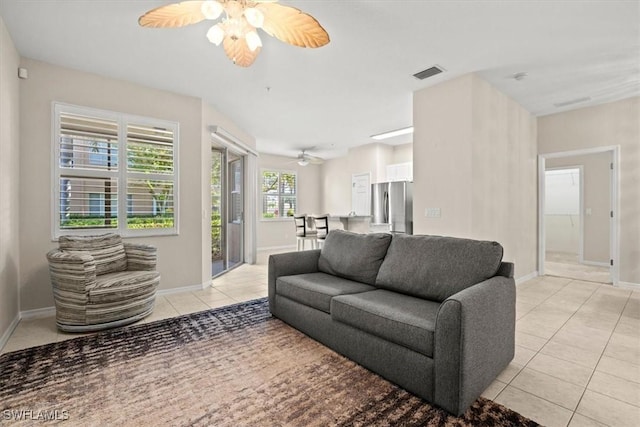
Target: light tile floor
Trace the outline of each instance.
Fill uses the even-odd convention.
[[[517,286],[516,354],[513,361],[485,391],[483,395],[547,426],[637,426],[640,418],[640,292],[616,288],[609,285],[548,276],[543,276],[528,281]],[[154,313],[139,323],[144,323],[267,296],[267,265],[268,253],[260,253],[257,265],[244,265],[214,280],[211,287],[200,291],[171,294],[158,297]],[[57,332],[54,317],[21,321],[2,352],[8,352],[32,346],[73,338],[79,335]]]
[[[573,254],[553,251],[546,251],[545,260],[545,274],[553,276],[565,277],[569,277],[577,280],[581,280],[604,283],[611,283],[610,271],[609,267],[597,266],[580,263],[577,254]]]

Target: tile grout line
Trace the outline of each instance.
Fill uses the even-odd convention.
[[[505,387],[496,397],[496,399],[505,391],[508,386],[510,386],[521,391],[532,395],[540,399],[571,412],[571,415],[566,425],[568,426],[571,422],[582,399],[584,392],[584,390],[576,406],[576,410],[571,410],[549,400],[524,390],[512,384],[513,380],[520,375],[520,374],[538,354],[545,354],[540,352],[549,342],[569,321],[580,309],[586,302],[590,300],[597,291],[604,284],[600,284],[600,286],[596,287],[591,293],[588,298],[583,301],[580,305],[562,325],[558,327],[551,337],[547,339],[544,345],[538,350],[535,353],[521,368],[515,376],[509,381]],[[549,300],[576,280],[569,280],[566,284],[553,293],[536,305],[527,314],[529,313]],[[585,392],[591,377],[596,368],[594,367],[588,381],[584,388]],[[540,372],[544,374],[560,380],[565,381],[552,375]],[[540,371],[530,368],[539,373]],[[542,337],[538,337],[543,339]],[[602,352],[604,352],[603,348]]]
[[[601,360],[612,337],[625,309],[629,302],[632,293],[630,293],[620,313],[616,322],[609,335],[607,342],[603,348],[597,361],[590,375],[578,402],[576,408],[569,421],[570,424],[579,407],[591,381]],[[607,397],[623,402],[622,400],[607,396]],[[580,413],[580,415],[592,419],[585,415]],[[598,420],[594,420],[598,422]]]

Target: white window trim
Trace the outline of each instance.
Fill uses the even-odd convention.
[[[279,175],[279,180],[281,174],[292,174],[296,175],[295,186],[296,208],[294,214],[298,214],[299,201],[298,186],[298,180],[299,176],[298,171],[289,169],[282,169],[265,167],[260,169],[260,184],[259,188],[260,206],[259,213],[260,217],[260,221],[271,222],[284,221],[292,219],[294,217],[280,216],[272,218],[264,218],[263,203],[262,197],[267,193],[262,193],[262,187],[264,176],[264,172],[277,172]],[[282,197],[282,193],[278,192],[278,198]]]
[[[51,179],[52,183],[51,206],[51,220],[52,240],[56,241],[61,235],[91,235],[109,233],[116,233],[123,237],[179,235],[179,213],[180,209],[179,192],[179,148],[180,144],[179,123],[167,120],[157,119],[74,105],[53,101],[52,106],[52,144],[51,153],[53,165]],[[81,115],[91,115],[118,122],[118,172],[83,170],[83,176],[103,178],[109,174],[118,179],[118,228],[61,229],[59,221],[60,215],[60,204],[58,199],[60,192],[60,177],[62,170],[59,159],[60,153],[60,116],[62,112]],[[170,228],[144,229],[130,229],[126,228],[127,208],[127,177],[134,179],[141,178],[156,179],[161,176],[165,180],[167,175],[146,174],[133,172],[127,172],[126,141],[126,123],[134,123],[138,125],[155,126],[164,126],[171,129],[174,135],[173,152],[173,191],[174,213],[174,227]]]

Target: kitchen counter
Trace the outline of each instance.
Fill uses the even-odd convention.
[[[369,233],[369,224],[371,216],[369,215],[350,215],[346,214],[344,215],[331,215],[329,219],[338,219],[341,223],[345,231],[346,230],[361,233]]]

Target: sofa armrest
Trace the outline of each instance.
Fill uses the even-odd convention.
[[[76,251],[68,252],[55,249],[48,252],[46,256],[48,261],[51,280],[54,292],[71,292],[85,294],[87,288],[95,284],[96,278],[96,266],[94,258],[88,252],[82,251]]]
[[[496,276],[501,276],[509,278],[513,278],[514,276],[514,263],[508,262],[506,262],[502,261],[500,266],[497,272],[496,271]]]
[[[438,311],[435,328],[434,365],[435,374],[434,397],[435,403],[453,413],[459,415],[464,412],[515,356],[515,305],[516,293],[514,279],[501,276],[495,276],[487,280],[461,291],[444,301]]]
[[[320,249],[307,251],[293,252],[272,255],[269,257],[268,274],[268,286],[269,306],[271,313],[275,313],[275,298],[276,282],[278,277],[301,274],[318,272],[318,262],[321,250]]]
[[[130,243],[124,243],[124,247],[127,259],[127,271],[152,271],[156,270],[157,258],[157,248],[151,245]]]

